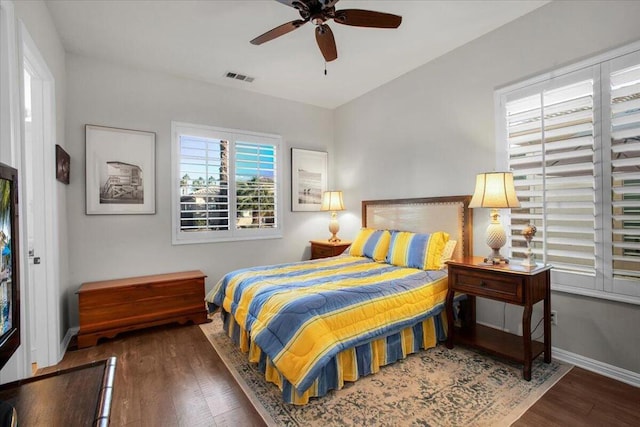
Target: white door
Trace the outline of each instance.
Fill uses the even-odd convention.
[[[24,63],[24,117],[24,182],[26,198],[24,205],[28,256],[27,289],[28,307],[37,307],[42,305],[41,297],[43,293],[37,291],[46,285],[42,262],[44,227],[44,215],[42,191],[43,187],[42,164],[42,133],[43,111],[41,99],[42,91],[42,83],[37,77],[29,65]],[[28,310],[30,345],[29,353],[30,363],[44,366],[43,360],[38,360],[38,347],[42,348],[42,344],[38,338],[39,327],[45,320],[40,310]]]
[[[56,364],[60,358],[60,320],[58,315],[59,293],[55,265],[53,224],[55,180],[52,176],[55,159],[55,133],[54,84],[52,76],[37,48],[23,26],[21,30],[23,62],[23,92],[24,108],[22,174],[25,193],[23,204],[26,228],[25,232],[28,255],[26,278],[26,313],[28,325],[29,361],[40,368]]]

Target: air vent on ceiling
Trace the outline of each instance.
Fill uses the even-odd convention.
[[[233,72],[228,72],[224,75],[228,78],[248,82],[250,83],[254,81],[254,77],[250,77],[245,75]]]

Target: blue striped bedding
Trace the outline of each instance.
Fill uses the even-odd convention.
[[[265,375],[282,388],[285,400],[295,403],[306,403],[309,396],[321,395],[327,391],[317,389],[328,367],[338,362],[339,373],[337,383],[333,388],[340,388],[342,380],[358,376],[359,363],[352,364],[346,359],[355,349],[364,346],[381,346],[380,351],[374,350],[375,366],[381,366],[402,357],[419,349],[434,346],[437,340],[443,338],[443,325],[439,318],[447,292],[447,274],[445,270],[428,271],[394,266],[373,261],[365,257],[342,256],[310,261],[242,269],[226,274],[206,297],[211,309],[219,308],[231,318],[224,321],[228,331],[249,355],[251,361],[264,364]],[[386,344],[389,337],[397,337],[399,344],[394,347]]]

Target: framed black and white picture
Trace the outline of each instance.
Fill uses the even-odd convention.
[[[327,174],[328,154],[323,152],[292,148],[292,211],[320,211],[323,192],[327,190]]]
[[[86,214],[155,214],[155,133],[149,132],[92,125],[86,125]]]

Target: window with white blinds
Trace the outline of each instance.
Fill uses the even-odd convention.
[[[173,142],[172,150],[174,192],[173,243],[195,243],[277,237],[281,237],[279,188],[281,163],[279,159],[281,142],[278,136],[252,133],[174,122],[172,126]]]
[[[499,149],[503,153],[506,166],[512,171],[521,208],[511,210],[510,256],[517,262],[525,256],[526,243],[520,232],[529,223],[538,229],[531,246],[537,260],[553,265],[552,285],[555,289],[632,302],[640,303],[640,52],[635,52],[605,61],[595,61],[587,66],[547,78],[497,92]]]

